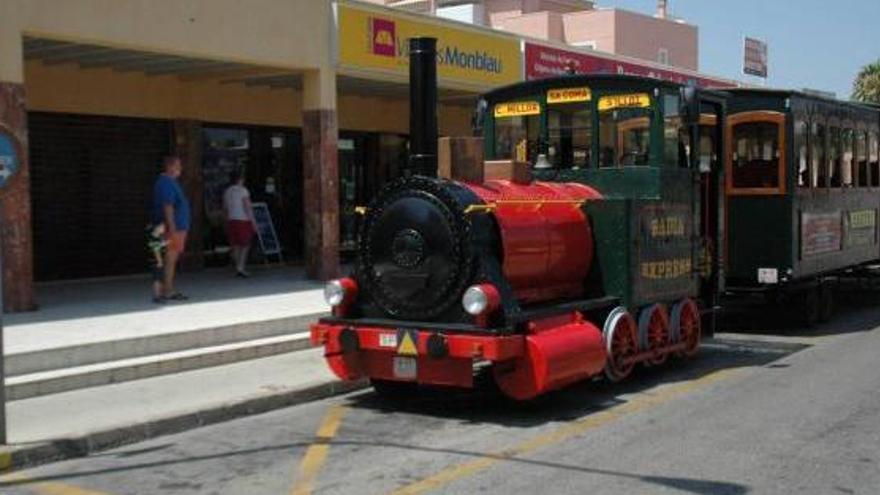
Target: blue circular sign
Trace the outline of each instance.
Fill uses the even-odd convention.
[[[0,188],[5,187],[18,170],[20,165],[16,144],[13,140],[12,136],[4,132],[0,132]]]

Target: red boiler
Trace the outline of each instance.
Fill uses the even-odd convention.
[[[584,281],[591,266],[593,255],[593,241],[589,222],[581,207],[584,202],[602,198],[601,194],[589,186],[571,183],[548,183],[542,182],[518,183],[507,180],[491,180],[481,184],[465,183],[486,205],[485,209],[492,212],[497,222],[502,242],[502,261],[503,271],[518,300],[524,303],[582,297],[584,289]]]

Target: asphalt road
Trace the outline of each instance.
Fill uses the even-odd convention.
[[[699,358],[641,371],[627,383],[613,386],[600,382],[581,384],[527,405],[512,406],[486,390],[465,394],[427,393],[397,405],[387,403],[368,391],[199,429],[91,456],[0,477],[0,493],[70,495],[127,494],[371,494],[375,493],[626,494],[739,494],[754,493],[879,494],[880,486],[880,309],[871,304],[849,309],[829,325],[809,332],[788,328],[780,335],[766,335],[774,326],[740,322],[753,333],[725,333],[706,343]]]

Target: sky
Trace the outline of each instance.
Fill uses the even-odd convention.
[[[807,88],[835,92],[839,98],[849,99],[853,81],[861,67],[880,58],[880,0],[727,0],[669,0],[670,14],[699,27],[700,72],[751,82],[760,81],[742,74],[742,39],[744,35],[767,41],[769,46],[769,69],[768,86],[797,89]],[[597,0],[598,7],[616,7],[654,14],[657,0]]]

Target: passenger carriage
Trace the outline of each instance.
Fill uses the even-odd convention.
[[[880,154],[878,150],[880,113],[877,108],[797,92],[759,89],[733,89],[731,93],[725,137],[730,146],[725,157],[726,235],[726,276],[729,291],[735,293],[758,291],[777,297],[780,293],[799,297],[807,324],[831,318],[833,306],[831,283],[837,276],[880,258],[877,219],[880,196]]]

